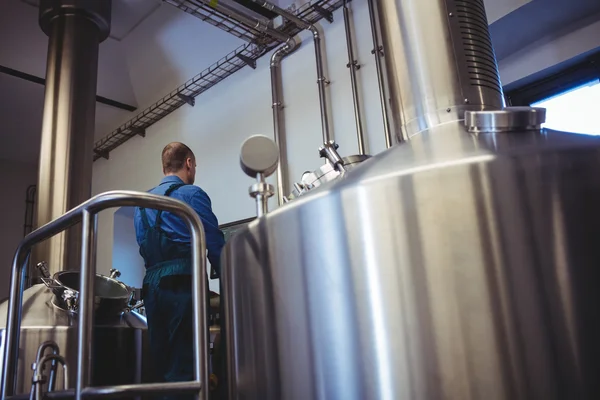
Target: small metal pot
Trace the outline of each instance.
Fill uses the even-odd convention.
[[[133,298],[133,291],[121,282],[113,278],[98,274],[96,274],[95,281],[95,310],[97,314],[108,315],[116,315],[141,306],[141,304],[131,305]],[[79,308],[79,298],[80,276],[79,271],[62,271],[54,274],[53,278],[45,277],[41,279],[47,287],[52,290],[55,296],[53,301],[56,306],[70,312],[76,313]]]

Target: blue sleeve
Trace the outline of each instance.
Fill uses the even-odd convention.
[[[212,210],[210,198],[208,196],[204,191],[199,190],[190,198],[190,205],[198,214],[204,226],[206,241],[206,245],[208,252],[208,258],[211,265],[220,277],[221,275],[221,271],[220,258],[222,249],[225,243],[224,236],[218,227],[218,221]]]

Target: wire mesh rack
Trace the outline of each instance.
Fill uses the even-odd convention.
[[[262,32],[255,28],[246,26],[212,7],[206,5],[199,1],[189,0],[164,0],[165,2],[210,24],[248,42],[254,43],[258,38],[262,36]]]
[[[182,106],[186,104],[194,105],[197,96],[246,66],[256,67],[256,60],[264,55],[282,43],[282,42],[252,28],[247,27],[214,10],[207,11],[198,5],[187,9],[179,8],[236,36],[245,35],[250,42],[239,47],[222,58],[183,84],[95,143],[94,148],[94,161],[100,158],[109,159],[110,152],[135,136],[145,136],[146,129]],[[332,22],[331,13],[342,5],[342,0],[315,0],[300,7],[296,13],[297,16],[311,23],[315,23],[324,18]],[[289,21],[277,29],[291,37],[299,33],[302,29]]]

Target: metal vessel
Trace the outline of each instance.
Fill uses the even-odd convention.
[[[1,305],[0,315],[5,315],[6,327],[0,331],[2,338],[1,399],[19,399],[31,396],[42,397],[43,389],[40,385],[39,365],[47,361],[60,362],[71,376],[63,380],[63,387],[56,383],[52,396],[81,398],[108,397],[127,399],[150,393],[158,395],[193,393],[208,400],[209,372],[208,342],[207,293],[204,228],[196,212],[187,204],[171,198],[139,192],[115,191],[98,195],[26,236],[17,248],[12,267],[9,302]],[[194,323],[198,328],[193,332],[194,380],[182,382],[139,383],[146,380],[142,372],[148,365],[144,343],[145,318],[133,313],[123,313],[117,316],[104,315],[95,312],[97,281],[95,260],[96,242],[96,217],[101,210],[125,206],[134,206],[157,209],[173,213],[185,221],[191,236],[192,291]],[[33,245],[60,233],[80,222],[83,243],[77,291],[80,302],[75,313],[55,307],[52,300],[55,294],[43,285],[36,285],[24,291],[24,271]],[[27,382],[29,360],[34,363],[35,375]],[[62,391],[69,381],[74,383],[74,390]],[[53,348],[53,354],[43,355],[45,346]]]
[[[371,157],[370,155],[360,154],[342,158],[337,151],[339,147],[334,141],[330,141],[319,148],[320,155],[327,160],[326,163],[314,171],[308,171],[303,174],[301,178],[301,182],[294,183],[292,193],[285,198],[286,203],[305,194],[309,191],[317,188],[325,183],[333,181],[340,178],[348,171],[356,167],[361,163]]]
[[[92,358],[94,363],[92,385],[101,386],[150,382],[154,379],[151,375],[152,367],[147,348],[148,344],[147,325],[145,318],[134,312],[125,312],[114,315],[98,315],[95,320]],[[22,349],[19,353],[18,376],[15,393],[30,393],[33,374],[31,366],[35,361],[38,346],[45,341],[52,340],[59,346],[60,352],[69,366],[70,382],[76,382],[78,314],[60,308],[54,304],[55,294],[42,283],[25,290],[23,297],[23,303],[20,344]],[[2,339],[1,354],[5,351],[6,320],[8,301],[0,304],[0,335]],[[63,390],[61,377],[55,386],[55,390]],[[4,365],[0,360],[0,374]]]
[[[503,109],[502,94],[482,0],[382,0],[379,4],[392,101],[390,112],[399,141],[406,141],[366,161],[354,169],[249,224],[228,241],[222,261],[230,399],[359,399],[600,399],[597,371],[600,367],[600,318],[597,314],[600,252],[596,239],[600,228],[600,139],[541,129],[543,109]]]

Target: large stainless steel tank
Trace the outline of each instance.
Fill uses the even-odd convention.
[[[469,133],[463,120],[465,112],[501,108],[502,94],[482,0],[381,0],[380,7],[394,118],[399,138],[410,140],[362,163],[336,182],[328,183],[252,223],[227,243],[224,259],[224,292],[231,399],[359,399],[600,399],[597,373],[600,369],[600,318],[595,306],[599,303],[600,225],[600,139],[552,131],[535,130],[526,123],[513,125],[507,132]]]

